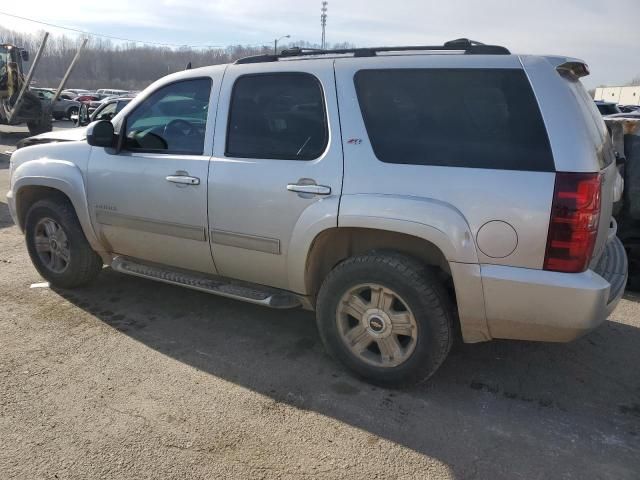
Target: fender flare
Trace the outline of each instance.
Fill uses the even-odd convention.
[[[397,195],[371,194],[359,194],[355,195],[343,195],[341,204],[338,227],[366,227],[403,233],[425,239],[438,247],[449,262],[478,263],[478,254],[470,226],[460,211],[448,203],[429,198]]]
[[[356,227],[383,230],[406,234],[426,240],[434,244],[443,254],[448,262],[479,264],[478,255],[471,230],[464,216],[456,209],[450,205],[433,199],[406,196],[371,194],[358,194],[356,195],[344,195],[340,198],[333,196],[312,204],[300,216],[292,234],[287,263],[290,290],[297,292],[305,292],[305,272],[308,254],[314,241],[323,231],[338,227]],[[339,217],[335,216],[339,208]]]
[[[100,254],[105,254],[104,246],[100,243],[91,223],[83,175],[79,168],[73,163],[65,160],[39,159],[25,162],[18,166],[14,172],[12,190],[15,198],[16,212],[20,212],[20,191],[26,187],[39,186],[51,188],[59,191],[68,197],[72,204],[86,238],[93,249]],[[20,230],[24,230],[24,225],[19,225]]]

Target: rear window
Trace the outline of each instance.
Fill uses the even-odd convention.
[[[531,87],[523,71],[511,69],[395,69],[391,70],[361,70],[355,76],[357,95],[370,141],[378,159],[388,163],[534,171],[554,171],[554,163],[545,127]]]

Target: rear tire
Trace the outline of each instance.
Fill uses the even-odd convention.
[[[446,358],[453,342],[453,310],[447,295],[434,271],[410,257],[392,252],[374,252],[370,254],[350,258],[333,269],[321,285],[317,300],[317,321],[320,335],[329,353],[357,375],[375,384],[387,387],[401,387],[425,381],[436,371]]]
[[[73,208],[68,199],[57,198],[40,200],[34,203],[27,213],[25,225],[25,235],[27,248],[33,264],[41,275],[54,286],[62,288],[72,288],[86,285],[95,279],[102,269],[103,264],[99,255],[93,251],[86,238]]]

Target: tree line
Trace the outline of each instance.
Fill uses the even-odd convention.
[[[67,88],[82,88],[91,90],[101,88],[140,90],[159,78],[174,72],[184,70],[189,62],[195,68],[202,66],[228,63],[247,56],[272,53],[274,48],[270,45],[258,46],[232,45],[225,48],[192,49],[187,47],[175,48],[152,46],[143,46],[133,43],[115,43],[108,39],[91,37],[88,42],[66,85]],[[57,87],[82,42],[82,38],[72,38],[64,35],[58,36],[51,35],[34,75],[33,84],[42,87]],[[7,43],[27,49],[33,59],[45,32],[31,34],[14,31],[0,26],[0,44]],[[315,48],[320,46],[307,42],[298,42],[295,46]],[[348,48],[354,46],[348,43],[333,44],[331,48]],[[30,63],[26,63],[24,71],[28,71]]]

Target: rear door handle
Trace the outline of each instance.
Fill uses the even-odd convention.
[[[287,190],[290,191],[300,193],[318,195],[331,195],[331,187],[322,185],[310,184],[287,184]]]
[[[201,183],[199,178],[186,175],[170,175],[166,177],[166,181],[173,183],[187,185],[198,185]]]

